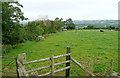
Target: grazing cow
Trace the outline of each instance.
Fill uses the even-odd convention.
[[[100,32],[105,32],[102,30],[100,30]]]

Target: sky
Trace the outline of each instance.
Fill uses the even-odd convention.
[[[69,18],[72,18],[74,20],[117,20],[118,18],[118,3],[120,0],[18,0],[23,6],[22,11],[24,12],[24,16],[28,18],[30,19],[28,20],[32,20],[41,19],[45,17],[51,20],[53,20],[57,17],[62,18],[65,20]]]

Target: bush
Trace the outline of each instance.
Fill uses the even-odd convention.
[[[7,53],[10,53],[8,52],[12,49],[12,45],[3,45],[2,50],[2,55],[3,55]]]
[[[94,25],[90,24],[89,24],[86,29],[93,29],[94,27]]]
[[[108,26],[107,29],[115,29],[115,26]]]

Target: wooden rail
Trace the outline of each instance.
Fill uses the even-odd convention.
[[[37,68],[30,70],[26,71],[27,73],[39,70],[44,69],[52,66],[50,65],[46,66],[43,67]],[[53,64],[55,66],[61,64],[67,63],[71,61],[69,60],[67,61],[65,61]]]
[[[66,63],[69,63],[70,61],[71,60],[67,60],[62,62],[56,63],[54,65],[54,58],[58,58],[70,55],[70,54],[71,53],[67,54],[56,56],[52,56],[52,57],[48,59],[48,58],[37,60],[32,61],[24,63],[23,64],[22,66],[22,62],[21,64],[19,60],[17,60],[18,64],[21,69],[19,69],[20,74],[23,70],[24,75],[25,74],[35,71],[43,69],[50,67],[53,67],[51,69],[51,73],[48,72],[48,73],[42,75],[46,75],[50,74],[54,75],[54,73],[58,71],[62,71],[63,69],[58,70],[54,71],[54,66]],[[31,70],[25,71],[25,69],[23,65],[26,64],[28,64],[38,62],[45,61],[46,60],[51,60],[52,64],[47,66],[36,68]],[[67,65],[66,67],[68,68]],[[22,73],[21,75],[23,75]],[[65,69],[66,69],[66,68],[65,67]],[[39,76],[40,76],[40,75],[39,74]]]
[[[0,58],[4,58],[15,59],[17,57],[8,57],[0,56]]]
[[[95,76],[92,72],[88,71],[84,66],[81,65],[83,64],[81,64],[71,57],[71,60],[76,64],[82,69],[86,72],[91,76]]]
[[[51,57],[37,60],[29,61],[27,63],[26,58],[26,54],[24,53],[18,55],[18,59],[15,57],[6,57],[0,56],[0,58],[4,58],[15,59],[16,63],[16,69],[18,76],[18,78],[21,78],[23,76],[29,76],[30,73],[40,70],[51,67],[51,68],[50,72],[49,72],[42,74],[38,75],[38,74],[37,72],[37,76],[45,76],[51,74],[51,76],[54,76],[55,73],[58,72],[66,70],[66,76],[64,77],[69,78],[70,76],[70,60],[71,60],[76,64],[83,70],[89,74],[91,76],[95,76],[92,72],[88,71],[83,65],[78,62],[73,58],[69,55],[71,55],[70,52],[70,47],[67,47],[67,51],[66,54],[56,56],[52,55]],[[47,61],[47,60],[51,60],[51,64],[47,66],[37,68],[29,70],[25,70],[27,69],[25,66],[25,65],[38,62]],[[66,57],[66,60],[61,62],[56,63],[55,64],[54,59],[60,58],[61,57]],[[55,69],[56,64],[57,65],[61,65],[59,64],[66,64],[66,67],[56,70]],[[113,59],[111,59],[110,68],[110,76],[112,76],[113,68]],[[11,65],[9,64],[1,64],[4,65]],[[0,72],[4,72],[5,71],[0,71]],[[35,76],[35,73],[34,74]]]
[[[50,58],[43,58],[45,59],[35,60],[23,63],[24,64],[28,64],[38,62],[47,61],[45,60],[50,60]],[[54,58],[58,58],[70,55],[70,52],[69,54],[65,54],[57,56],[52,57]]]
[[[66,54],[56,56],[52,55],[51,57],[37,60],[29,61],[27,63],[26,58],[26,54],[25,53],[21,54],[19,54],[17,62],[18,64],[19,69],[18,67],[18,69],[20,76],[29,76],[29,74],[27,73],[33,72],[47,68],[51,67],[51,71],[44,74],[38,75],[39,76],[45,76],[51,74],[51,76],[54,76],[54,73],[61,71],[66,70],[66,74],[67,72],[66,77],[67,78],[71,75],[69,74],[70,72],[70,49],[71,48],[67,47],[67,51]],[[37,68],[29,70],[26,71],[25,65],[28,64],[39,62],[46,61],[48,60],[51,60],[51,64],[47,66]],[[58,63],[54,63],[54,59],[60,58],[61,57],[65,57],[66,55],[66,61],[63,61]],[[66,62],[66,67],[64,68],[60,68],[62,69],[55,70],[55,67],[54,66],[62,64],[65,64]]]
[[[96,76],[91,72],[87,70],[87,69],[74,59],[70,56],[70,47],[67,47],[67,51],[66,54],[56,56],[52,55],[51,57],[37,60],[29,61],[27,63],[26,58],[26,54],[24,53],[19,55],[17,62],[19,66],[19,69],[18,69],[20,76],[29,76],[28,72],[29,73],[30,73],[40,70],[47,68],[51,67],[49,68],[51,68],[50,72],[49,72],[42,74],[38,75],[38,74],[37,72],[37,76],[45,76],[51,74],[51,76],[54,76],[55,73],[58,72],[66,70],[66,76],[64,77],[69,78],[70,76],[70,60],[71,60],[76,64],[82,69],[86,72],[91,76]],[[25,65],[28,64],[39,62],[46,61],[48,60],[51,60],[51,64],[43,67],[36,68],[29,70],[26,71]],[[55,64],[54,59],[59,58],[61,57],[66,57],[66,60],[61,62],[56,63]],[[57,65],[61,65],[59,64],[66,64],[66,67],[56,70],[55,69],[56,64]]]
[[[60,69],[54,71],[54,73],[66,70],[66,69],[70,69],[70,65],[69,67],[67,67]],[[39,75],[37,76],[45,76],[51,74],[51,72],[47,72],[47,73]]]
[[[8,64],[0,64],[0,65],[4,65],[7,66]],[[15,66],[17,65],[12,65],[10,63],[9,66]]]

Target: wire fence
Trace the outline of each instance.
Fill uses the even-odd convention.
[[[1,59],[2,57],[2,64],[0,64],[2,67],[1,69],[0,67],[0,75],[2,75],[2,77],[9,76],[14,76],[18,77],[17,66],[17,61],[16,63],[17,59],[16,57],[6,57],[0,56]]]

